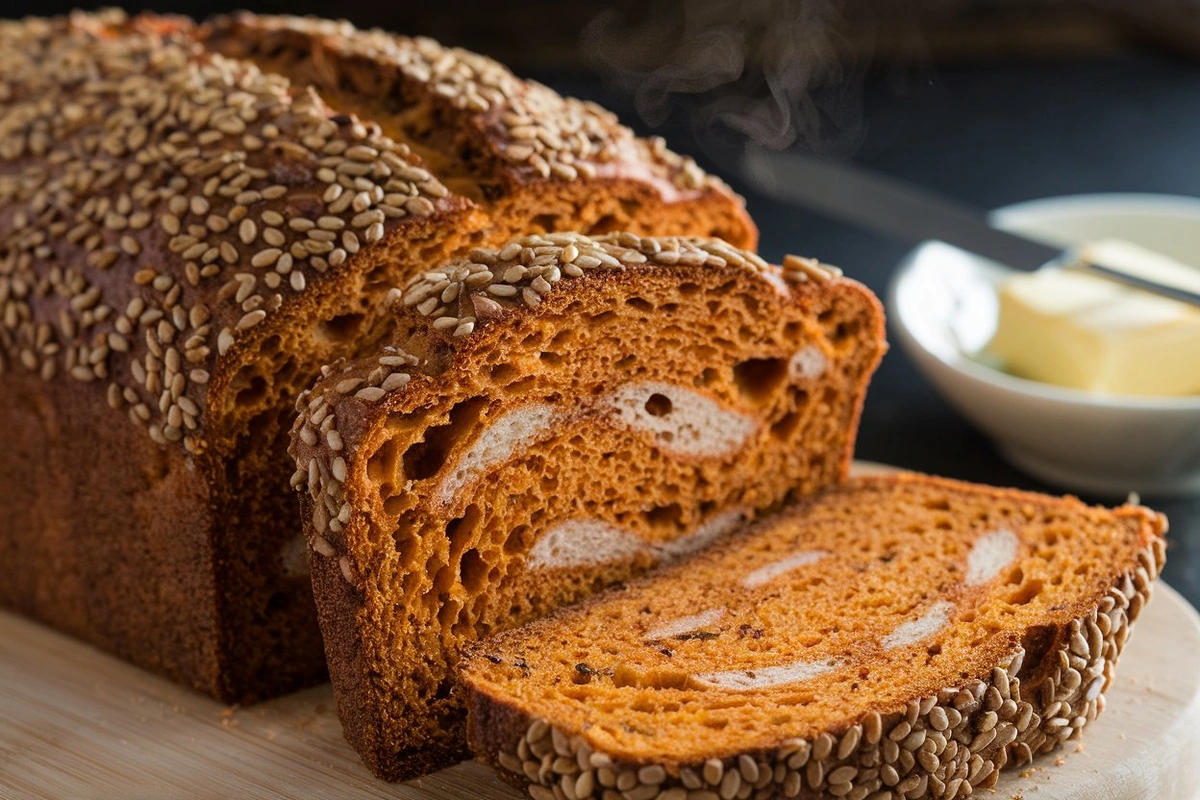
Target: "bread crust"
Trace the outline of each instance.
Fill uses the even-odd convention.
[[[754,249],[758,234],[742,203],[722,181],[701,171],[693,160],[670,151],[661,138],[640,139],[597,104],[562,97],[541,84],[517,78],[504,66],[484,56],[440,45],[429,39],[398,36],[377,29],[360,30],[345,22],[293,16],[263,16],[242,12],[208,22],[202,34],[209,45],[223,52],[260,61],[357,107],[381,121],[392,135],[402,136],[447,176],[448,184],[485,208],[494,222],[491,244],[538,230],[540,217],[570,220],[569,228],[550,226],[547,231],[566,229],[600,233],[606,230],[717,236],[740,248]],[[687,199],[697,211],[693,222],[682,221],[666,232],[658,222],[659,206]],[[598,194],[622,200],[597,206],[591,196]]]
[[[736,784],[751,783],[757,797],[794,797],[806,791],[819,794],[832,788],[831,774],[851,784],[849,791],[900,798],[956,798],[993,785],[1005,765],[1025,763],[1072,737],[1104,709],[1103,691],[1111,686],[1117,659],[1164,563],[1166,517],[1143,507],[1126,505],[1113,511],[1117,516],[1138,520],[1140,546],[1132,563],[1117,565],[1110,585],[1071,620],[1050,630],[1044,657],[1034,664],[1019,642],[1006,642],[991,669],[933,694],[914,696],[904,707],[875,709],[860,719],[831,722],[828,728],[806,739],[782,739],[772,748],[739,749],[737,742],[695,761],[619,760],[591,748],[578,730],[557,730],[532,709],[490,693],[482,681],[467,679],[463,687],[469,708],[468,739],[477,759],[495,768],[502,779],[540,799],[555,795],[550,789],[567,774],[573,783],[586,771],[594,772],[578,798],[600,797],[606,786],[598,774],[602,767],[613,775],[651,776],[650,785],[664,792],[673,788],[718,791],[729,772],[737,772]],[[898,758],[912,734],[925,738],[937,733],[956,743],[953,758]],[[974,488],[964,482],[907,473],[856,479],[853,484],[886,486],[931,485],[953,490]],[[1046,502],[1045,496],[1009,489],[993,489],[994,497],[1020,502]],[[538,768],[545,751],[579,765],[563,773]],[[469,649],[469,660],[488,646],[483,641]],[[1099,676],[1089,683],[1076,680],[1083,671]],[[1070,496],[1060,502],[1085,509],[1078,500]],[[633,777],[630,789],[648,783]],[[891,767],[895,781],[885,776],[883,767]],[[960,729],[970,733],[964,743],[957,734]],[[583,605],[604,602],[601,595]],[[958,724],[946,727],[946,714]],[[798,513],[815,498],[796,507]]]
[[[386,136],[374,122],[330,105],[320,93],[214,51],[203,32],[186,18],[106,12],[0,23],[0,310],[0,415],[15,431],[0,460],[10,515],[0,534],[0,550],[21,566],[0,577],[0,602],[225,701],[248,702],[314,683],[326,672],[307,575],[291,544],[300,534],[287,481],[286,440],[295,396],[327,361],[372,346],[385,292],[416,268],[470,248],[494,223],[474,201],[449,189],[410,146]],[[659,224],[700,214],[690,198],[665,210]],[[745,214],[727,192],[704,207],[713,212],[724,204]],[[75,501],[61,501],[67,485]]]

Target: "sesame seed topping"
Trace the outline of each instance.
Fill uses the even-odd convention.
[[[320,43],[324,67],[315,78],[337,87],[340,63],[367,60],[379,65],[386,74],[397,69],[408,81],[418,82],[458,110],[486,119],[490,133],[481,143],[525,177],[565,182],[595,176],[598,165],[625,162],[648,164],[653,173],[681,190],[693,191],[721,183],[702,171],[693,160],[670,151],[661,138],[639,139],[610,112],[593,103],[562,97],[543,85],[519,79],[504,66],[484,56],[441,45],[433,41],[393,35],[377,30],[361,31],[346,23],[288,16],[257,17],[248,13],[217,22],[218,33],[236,41],[238,50],[255,49],[274,54],[281,44],[276,32],[291,32],[292,47],[306,57],[312,50],[298,40],[302,35]],[[444,197],[447,191],[422,168],[392,163],[376,144],[354,144],[340,151],[344,162],[318,172],[318,177],[331,184],[337,173],[367,175],[370,163],[378,157],[405,180],[410,180],[429,197]],[[428,197],[415,197],[404,205],[406,212],[423,217],[433,210]]]
[[[645,267],[648,263],[678,265],[700,268],[738,267],[762,278],[777,292],[783,283],[781,270],[764,262],[759,256],[714,239],[641,237],[626,233],[589,237],[575,232],[525,236],[496,249],[476,248],[465,258],[413,277],[393,302],[431,318],[434,330],[453,331],[453,337],[470,336],[485,322],[502,317],[507,309],[521,306],[536,309],[557,283],[600,269],[620,270]]]
[[[5,267],[0,269],[0,359],[50,379],[60,374],[81,382],[106,381],[108,405],[122,408],[156,440],[194,446],[202,439],[183,434],[199,428],[213,363],[331,265],[339,266],[360,243],[348,230],[354,215],[366,215],[368,241],[385,236],[384,189],[372,181],[388,175],[388,192],[425,202],[448,194],[406,148],[367,125],[338,126],[318,97],[246,62],[199,50],[192,29],[169,20],[127,19],[120,11],[0,23],[0,59],[6,115],[21,124],[0,134],[0,159],[10,167],[0,178],[0,200],[11,209],[11,220],[2,231]],[[364,171],[351,196],[360,200],[354,211],[329,207],[344,193],[305,183],[303,163],[326,157],[322,148]],[[319,225],[321,234],[347,239],[338,257],[323,258],[336,242],[307,240],[303,232]],[[309,204],[314,188],[322,199],[300,217],[289,197],[296,192]],[[50,293],[65,298],[64,304],[41,302]],[[95,271],[115,270],[116,278],[97,279]]]

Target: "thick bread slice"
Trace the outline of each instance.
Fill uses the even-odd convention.
[[[1064,499],[913,475],[856,480],[756,525],[744,536],[546,619],[478,642],[459,663],[470,706],[469,737],[477,755],[536,798],[814,797],[955,798],[992,785],[1005,764],[1022,763],[1072,737],[1101,711],[1119,654],[1164,562],[1166,519],[1144,508],[1127,506],[1111,511]]]
[[[790,273],[716,240],[646,239],[631,235],[533,235],[424,274],[402,290],[392,343],[370,359],[334,365],[300,404],[293,444],[311,548],[314,586],[339,709],[348,737],[374,773],[404,779],[463,757],[463,706],[455,694],[452,669],[461,646],[490,631],[512,626],[718,538],[747,517],[845,478],[866,383],[884,351],[881,309],[870,291],[815,263],[789,257]]]
[[[484,56],[422,38],[401,37],[378,29],[358,30],[346,22],[290,16],[261,16],[243,12],[214,20],[206,26],[205,43],[223,53],[256,61],[264,70],[288,76],[297,85],[313,84],[332,104],[377,121],[386,134],[411,146],[451,190],[471,199],[487,212],[493,224],[487,243],[500,244],[519,234],[568,231],[716,236],[742,248],[754,248],[758,234],[741,201],[723,182],[702,172],[693,160],[671,152],[660,138],[640,139],[597,104],[562,97],[543,85],[517,78],[506,67]]]
[[[252,63],[213,52],[216,41],[184,18],[106,13],[0,22],[0,426],[0,501],[8,511],[0,540],[0,584],[0,602],[171,678],[227,700],[247,702],[316,682],[326,673],[303,541],[299,534],[286,450],[297,395],[334,359],[375,351],[387,292],[426,266],[466,252],[494,234],[495,216],[456,191],[408,143],[387,135],[333,87],[329,97]],[[740,199],[712,188],[691,169],[701,188],[662,201],[646,224],[663,234],[697,229],[698,221],[744,217]],[[581,174],[553,180],[608,204],[605,187]],[[429,136],[458,140],[462,119],[430,120]]]

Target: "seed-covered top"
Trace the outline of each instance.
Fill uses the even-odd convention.
[[[820,280],[841,275],[841,271],[813,260],[788,255],[783,269],[773,266],[754,253],[739,249],[719,239],[679,237],[644,237],[624,232],[592,236],[569,232],[528,235],[497,249],[476,248],[466,258],[414,276],[393,300],[432,319],[433,328],[458,338],[468,335],[488,320],[503,316],[507,309],[523,305],[534,309],[555,284],[595,270],[618,270],[645,265],[713,267],[733,266],[746,269],[786,292],[786,281],[803,282],[811,278]]]
[[[214,29],[230,28],[234,36],[277,33],[296,33],[314,40],[317,48],[341,57],[357,57],[376,62],[382,71],[398,70],[406,79],[426,84],[432,93],[446,99],[455,109],[476,115],[496,155],[523,174],[563,180],[592,177],[610,165],[652,164],[679,190],[695,190],[718,181],[705,173],[693,160],[670,151],[661,138],[640,139],[618,121],[615,115],[594,103],[565,98],[540,83],[520,79],[501,63],[467,50],[445,47],[431,39],[399,36],[378,29],[358,30],[348,22],[290,16],[259,16],[244,13],[214,22]]]
[[[106,13],[0,23],[0,368],[26,369],[49,381],[107,382],[109,405],[126,411],[157,442],[180,441],[193,453],[202,449],[201,425],[208,381],[220,354],[318,278],[408,218],[429,216],[448,192],[404,146],[384,137],[376,126],[333,112],[313,93],[294,91],[286,80],[245,63],[202,52],[185,20]]]

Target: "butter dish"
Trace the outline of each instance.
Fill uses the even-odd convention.
[[[953,406],[994,440],[1000,453],[1015,466],[1051,484],[1086,493],[1120,497],[1132,491],[1150,495],[1200,494],[1200,395],[1124,394],[1058,386],[1009,374],[988,348],[995,336],[1000,309],[999,288],[1011,274],[1001,266],[942,243],[928,242],[912,250],[898,266],[889,291],[888,306],[891,329],[909,356]],[[1111,194],[1049,198],[1006,207],[992,213],[994,225],[1065,247],[1106,239],[1120,239],[1183,262],[1194,260],[1200,222],[1200,199],[1155,195]]]

